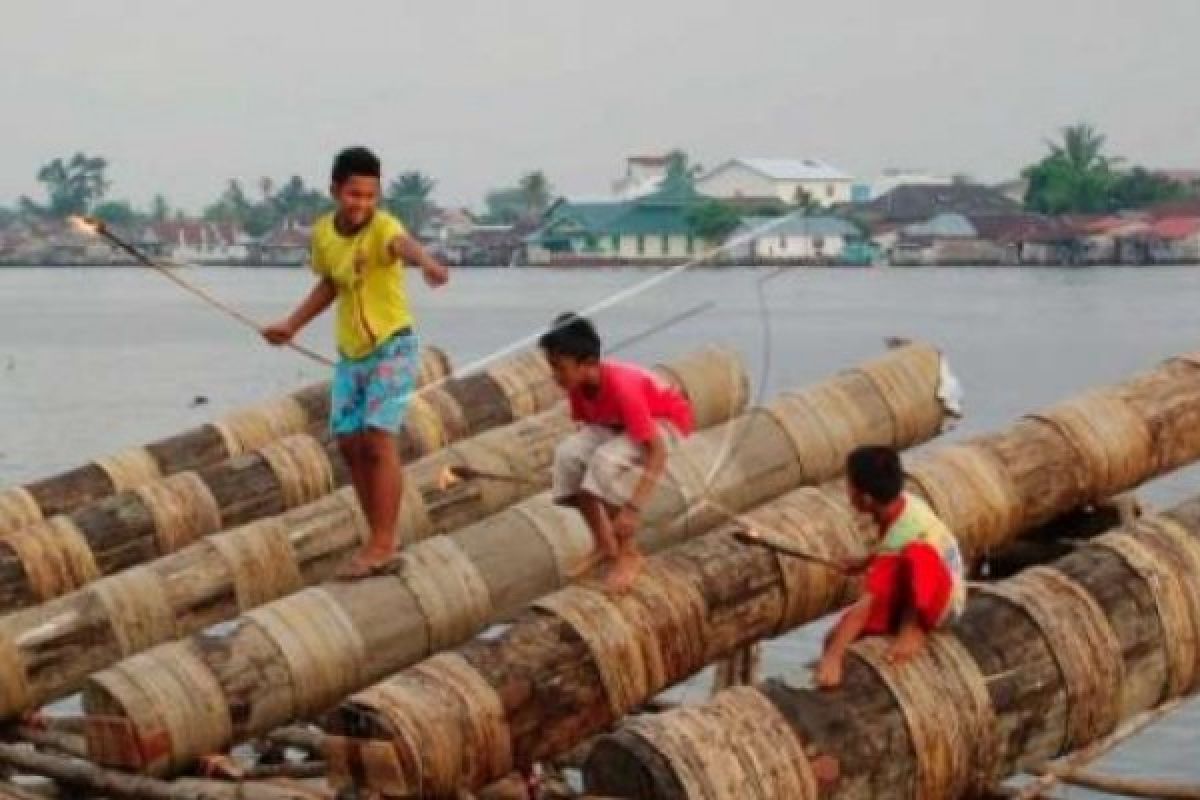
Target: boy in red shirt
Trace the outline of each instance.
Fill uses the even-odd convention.
[[[556,502],[578,508],[592,532],[596,547],[595,557],[615,560],[607,581],[610,588],[623,592],[637,576],[643,559],[635,541],[640,515],[663,475],[667,461],[668,441],[692,432],[692,410],[684,395],[650,372],[637,366],[601,357],[601,339],[589,320],[570,313],[560,315],[539,343],[548,360],[557,383],[566,390],[573,418],[581,427],[557,447],[553,471],[553,494]]]
[[[841,684],[846,650],[862,636],[896,635],[887,658],[897,664],[908,660],[923,648],[928,633],[953,621],[962,611],[966,599],[965,568],[956,538],[922,499],[904,491],[904,474],[899,456],[891,447],[869,446],[856,449],[847,459],[847,478],[852,506],[874,517],[881,534],[878,552],[864,562],[849,566],[850,571],[866,571],[862,598],[846,612],[829,635],[814,678],[820,688],[833,688]]]

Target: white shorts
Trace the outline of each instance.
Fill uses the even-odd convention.
[[[582,489],[614,507],[620,507],[629,502],[641,478],[645,452],[643,447],[622,432],[598,425],[585,425],[561,442],[556,449],[552,479],[552,493],[556,503],[570,502]],[[667,423],[660,423],[660,432],[670,441],[679,437],[674,428]]]

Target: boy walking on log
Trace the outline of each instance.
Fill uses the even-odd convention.
[[[590,528],[595,544],[592,563],[606,557],[614,562],[606,581],[613,590],[625,591],[635,579],[644,560],[635,541],[641,513],[666,470],[669,441],[690,434],[693,424],[692,410],[686,396],[645,369],[601,356],[602,342],[591,322],[572,313],[560,315],[539,341],[558,384],[567,391],[572,418],[580,425],[577,431],[561,443],[555,453],[552,482],[555,502],[578,508]]]
[[[312,230],[311,265],[319,280],[290,316],[264,329],[263,336],[274,346],[289,342],[302,328],[337,300],[336,335],[340,358],[332,381],[331,428],[348,466],[355,491],[370,526],[369,541],[338,574],[344,578],[361,578],[373,573],[393,559],[402,492],[402,470],[394,439],[404,419],[419,368],[418,346],[405,287],[405,264],[418,265],[428,286],[438,287],[448,282],[448,269],[433,258],[395,217],[378,208],[381,192],[381,163],[367,148],[353,147],[338,153],[333,164],[331,190],[337,209],[317,220]]]
[[[894,663],[904,663],[923,648],[927,633],[956,619],[966,603],[965,566],[955,537],[922,499],[903,491],[904,475],[899,455],[890,447],[869,446],[856,449],[847,459],[847,476],[851,505],[874,518],[881,534],[878,552],[864,562],[849,566],[849,572],[866,571],[862,598],[845,613],[826,639],[825,648],[815,674],[816,685],[826,689],[841,685],[846,650],[861,636],[895,635],[888,657]]]

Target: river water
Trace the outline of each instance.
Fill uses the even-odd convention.
[[[1020,415],[1090,386],[1113,382],[1175,354],[1200,348],[1200,270],[1185,268],[1002,269],[798,269],[778,274],[752,269],[695,270],[678,276],[597,315],[602,334],[619,341],[687,311],[704,310],[631,346],[622,356],[647,361],[666,359],[708,342],[739,349],[754,376],[755,397],[804,385],[881,351],[885,336],[927,339],[946,351],[966,390],[966,419],[950,438],[1001,428]],[[0,486],[21,482],[80,464],[90,457],[171,434],[238,406],[323,378],[328,370],[289,352],[278,351],[150,272],[132,268],[0,268]],[[413,274],[410,284],[422,339],[446,349],[457,366],[473,362],[505,344],[534,333],[560,311],[588,307],[657,274],[635,270],[480,270],[457,270],[449,287],[432,292]],[[1200,778],[1194,756],[1200,706],[1195,704],[1110,755],[1100,766],[1119,773]],[[286,313],[311,284],[303,270],[211,268],[185,273],[255,318],[268,320]],[[778,674],[794,670],[814,655],[820,626],[780,640],[770,647],[765,672]],[[1150,485],[1143,496],[1165,506],[1200,489],[1200,470],[1192,468]],[[316,349],[331,353],[329,319],[321,319],[302,338]],[[1060,797],[1104,797],[1080,790],[1062,791]],[[695,680],[684,691],[698,697],[704,688]]]

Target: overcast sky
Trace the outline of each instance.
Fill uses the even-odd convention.
[[[621,169],[623,156],[681,146],[707,165],[732,155],[822,157],[862,177],[893,164],[1003,179],[1040,154],[1043,138],[1070,121],[1090,120],[1108,134],[1113,151],[1152,166],[1200,167],[1200,0],[790,0],[423,0],[8,0],[0,27],[2,136],[0,150],[0,204],[39,190],[33,177],[39,163],[81,149],[110,158],[113,195],[144,203],[159,188],[175,203],[197,210],[234,175],[256,185],[258,177],[300,174],[323,185],[331,154],[347,142],[377,147],[389,172],[418,168],[436,177],[438,202],[476,205],[483,190],[540,167],[563,193],[601,193]]]

